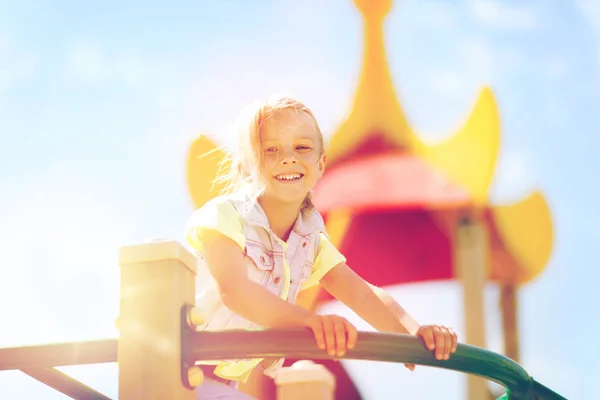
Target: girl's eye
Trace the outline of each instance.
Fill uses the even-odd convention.
[[[277,148],[275,147],[268,147],[270,148],[266,148],[265,151],[267,153],[273,153],[277,151]]]
[[[310,150],[310,147],[302,145],[296,147],[298,148],[296,149],[301,150]]]

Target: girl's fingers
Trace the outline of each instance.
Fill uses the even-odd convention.
[[[347,346],[349,349],[353,349],[355,347],[357,339],[357,335],[358,335],[356,327],[346,320],[345,321],[345,326],[347,333],[348,337]]]
[[[345,327],[344,320],[340,318],[334,318],[333,323],[335,332],[336,346],[336,354],[340,357],[344,355],[346,351],[346,343],[347,345],[346,336],[346,331]]]
[[[452,353],[456,352],[458,341],[456,333],[450,328],[448,328],[449,332],[451,336],[451,351]]]
[[[449,357],[451,350],[452,343],[450,334],[447,327],[441,326],[439,328],[442,333],[444,342],[443,349],[443,359],[447,360]]]
[[[444,357],[444,352],[445,340],[444,335],[442,331],[439,327],[435,326],[431,326],[431,330],[435,339],[435,357],[439,360],[443,359]]]
[[[336,356],[340,357],[344,356],[348,348],[354,348],[357,340],[357,331],[355,327],[344,318],[330,315],[328,316],[319,316],[308,324],[313,331],[318,347],[327,351],[330,356]]]
[[[313,332],[317,345],[320,349],[324,349],[326,348],[323,329],[321,322],[318,318],[316,321],[316,323],[311,324],[311,328]]]
[[[445,360],[449,359],[450,355],[456,351],[458,343],[457,335],[452,329],[444,326],[429,325],[427,326],[423,326],[418,330],[417,335],[422,338],[426,346],[430,350],[435,350],[435,357],[439,360]]]
[[[426,327],[426,328],[419,331],[420,335],[425,343],[426,347],[430,350],[434,350],[436,348],[434,335],[432,327]]]
[[[325,341],[328,354],[331,356],[335,355],[335,334],[333,324],[330,318],[321,318],[325,337]]]

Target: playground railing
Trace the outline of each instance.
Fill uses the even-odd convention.
[[[193,307],[195,268],[195,258],[176,242],[163,241],[124,248],[121,253],[121,311],[119,319],[120,338],[85,342],[51,344],[0,349],[0,370],[19,370],[74,399],[105,400],[109,398],[53,367],[115,362],[119,362],[119,397],[125,399],[132,398],[186,400],[195,399],[194,388],[202,382],[202,374],[194,364],[202,360],[282,357],[315,360],[331,358],[315,344],[312,334],[306,329],[285,329],[254,331],[197,331],[198,319]],[[501,354],[465,344],[459,344],[456,351],[449,360],[437,360],[418,338],[410,335],[359,331],[356,347],[348,351],[342,359],[369,360],[412,364],[441,368],[478,376],[496,382],[507,390],[499,399],[560,400],[565,398],[535,380],[517,363]]]
[[[493,381],[505,387],[507,392],[501,399],[524,399],[557,400],[564,398],[536,381],[517,363],[497,353],[460,343],[456,352],[449,360],[438,360],[425,348],[420,340],[410,335],[369,332],[359,332],[356,348],[348,351],[344,359],[368,360],[415,364],[440,368],[476,375]],[[305,330],[266,330],[262,331],[185,332],[183,341],[181,385],[193,389],[187,374],[188,368],[201,360],[276,357],[319,360],[329,358],[326,353],[316,347],[312,334]],[[51,367],[113,362],[117,362],[118,339],[108,340],[57,344],[0,349],[0,370],[19,370],[76,399],[109,399]]]

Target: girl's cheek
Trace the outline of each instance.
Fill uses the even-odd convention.
[[[301,153],[299,156],[299,158],[307,161],[313,161],[317,160],[317,162],[319,157],[318,157],[317,153],[313,152],[309,152],[305,153]]]
[[[273,166],[277,164],[277,160],[273,157],[269,157],[265,159],[263,163],[263,168],[266,169],[272,168]]]

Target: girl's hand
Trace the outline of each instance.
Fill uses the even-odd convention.
[[[416,336],[421,337],[429,350],[435,350],[435,357],[439,360],[449,360],[450,354],[455,352],[457,347],[457,336],[453,329],[442,326],[430,325],[419,326]],[[416,366],[413,364],[405,364],[406,367],[412,371]]]
[[[334,315],[321,315],[315,314],[306,320],[305,325],[309,327],[313,332],[318,347],[327,351],[330,356],[334,356],[341,357],[345,355],[347,349],[351,349],[355,346],[357,338],[357,329],[348,321],[342,317]]]

